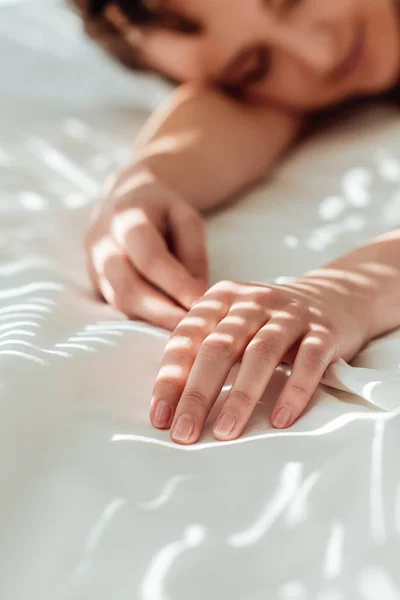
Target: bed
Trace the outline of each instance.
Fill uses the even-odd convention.
[[[225,445],[215,442],[208,427],[198,444],[187,448],[172,444],[167,433],[155,430],[147,420],[151,390],[168,334],[145,324],[129,321],[92,295],[81,245],[91,206],[107,173],[127,159],[131,141],[151,110],[165,97],[169,87],[151,78],[134,76],[116,67],[82,36],[79,21],[59,0],[0,0],[0,261],[0,597],[5,600],[215,600],[400,600],[400,335],[397,331],[370,344],[351,364],[335,364],[305,415],[292,429],[282,432],[271,429],[267,413],[288,375],[279,368],[241,439]],[[400,121],[396,107],[384,104],[364,107],[333,128],[328,126],[300,146],[266,183],[208,219],[208,240],[212,264],[212,279],[281,282],[334,258],[377,234],[400,225]]]

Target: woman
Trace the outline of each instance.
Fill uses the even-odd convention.
[[[394,0],[177,0],[154,1],[136,0],[95,0],[84,6],[80,0],[88,32],[129,66],[154,70],[182,85],[148,123],[138,138],[132,162],[109,179],[101,205],[94,215],[87,241],[90,269],[95,284],[107,301],[130,316],[173,330],[155,386],[150,416],[153,426],[171,430],[172,440],[187,445],[198,441],[202,428],[232,366],[241,359],[238,375],[212,431],[218,440],[232,440],[241,434],[276,367],[283,360],[293,365],[292,372],[270,416],[274,427],[290,427],[303,412],[329,364],[340,358],[350,360],[369,340],[400,325],[400,230],[389,234],[324,267],[286,285],[261,285],[221,282],[208,290],[208,269],[201,212],[211,210],[263,176],[295,141],[310,114],[358,96],[377,95],[394,87],[400,74],[400,37],[398,7]]]

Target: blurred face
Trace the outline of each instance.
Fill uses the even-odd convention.
[[[357,95],[374,94],[389,88],[397,81],[400,70],[400,49],[399,12],[397,0],[167,0],[163,3],[168,9],[199,26],[198,32],[189,34],[155,28],[145,32],[142,44],[144,58],[157,70],[179,81],[206,81],[241,93],[247,97],[280,104],[298,110],[307,111],[335,104]]]

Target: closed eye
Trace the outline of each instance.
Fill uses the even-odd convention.
[[[229,90],[233,90],[237,91],[242,90],[261,81],[268,75],[270,67],[270,57],[268,49],[263,46],[258,46],[250,49],[240,55],[239,59],[236,59],[226,72],[221,80],[222,87]]]
[[[248,69],[244,75],[241,82],[242,87],[258,83],[265,78],[269,70],[270,64],[268,51],[264,48],[260,48],[254,53],[253,64]]]

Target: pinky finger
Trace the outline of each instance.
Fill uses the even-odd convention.
[[[277,428],[282,429],[289,427],[299,418],[309,403],[320,382],[333,359],[335,350],[334,345],[328,341],[325,337],[313,334],[305,337],[300,346],[293,367],[292,372],[274,408],[271,418],[272,425]]]

